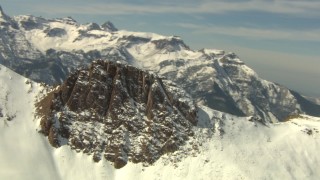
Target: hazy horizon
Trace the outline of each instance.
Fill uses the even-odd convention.
[[[281,1],[263,0],[241,0],[237,1],[231,0],[226,1],[214,0],[200,0],[196,2],[190,0],[152,1],[139,0],[134,3],[128,0],[112,1],[105,2],[101,0],[85,1],[81,0],[51,1],[29,0],[28,4],[15,0],[5,0],[0,4],[7,15],[11,16],[29,14],[50,18],[54,18],[71,16],[80,23],[93,22],[102,23],[109,20],[118,28],[133,31],[141,31],[152,32],[167,35],[180,35],[187,45],[194,49],[209,48],[221,49],[234,52],[248,65],[258,73],[260,77],[280,84],[308,96],[320,97],[320,50],[320,2],[311,0],[301,1],[295,1],[285,0]]]

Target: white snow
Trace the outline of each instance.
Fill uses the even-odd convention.
[[[302,116],[287,122],[264,125],[254,121],[249,121],[250,117],[237,117],[230,115],[201,106],[199,110],[199,121],[198,126],[194,128],[195,134],[193,138],[177,152],[163,156],[154,164],[148,167],[138,164],[129,163],[123,169],[115,170],[110,163],[103,160],[95,164],[90,156],[73,151],[67,146],[63,146],[57,149],[51,147],[46,138],[37,132],[38,124],[34,117],[34,102],[38,93],[42,87],[16,74],[7,68],[0,66],[0,112],[4,115],[0,119],[0,179],[117,179],[121,180],[130,179],[222,179],[319,179],[320,156],[317,155],[320,148],[320,118]],[[193,143],[197,144],[197,151],[192,148]],[[6,117],[13,117],[12,121],[7,121]]]
[[[45,23],[45,27],[42,29],[35,29],[25,32],[26,37],[33,45],[35,47],[39,50],[44,53],[50,48],[58,50],[70,51],[75,50],[83,50],[86,52],[92,50],[100,50],[104,49],[108,47],[115,47],[121,38],[129,36],[133,36],[152,40],[167,39],[178,38],[173,36],[163,36],[158,34],[152,33],[136,32],[132,32],[123,30],[115,32],[109,32],[101,30],[95,30],[87,31],[87,25],[70,24],[60,21],[55,20],[55,21]],[[65,36],[59,37],[47,37],[45,31],[44,32],[45,28],[51,28],[59,28],[63,29],[67,32]],[[85,31],[90,35],[97,35],[90,37],[80,35],[80,31]],[[16,19],[18,20],[23,18],[23,16],[17,16]]]
[[[34,83],[26,84],[27,80],[8,69],[0,65],[0,112],[4,115],[0,119],[0,179],[45,179],[59,179],[59,173],[55,170],[56,168],[54,160],[49,149],[51,149],[48,144],[46,139],[37,132],[34,120],[34,108],[33,103],[40,87],[39,85]],[[8,117],[13,119],[10,121],[7,120]]]

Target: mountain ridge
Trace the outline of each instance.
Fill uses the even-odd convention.
[[[164,36],[152,33],[134,32],[119,30],[109,23],[110,29],[105,29],[100,25],[92,23],[82,25],[69,18],[48,20],[32,16],[17,16],[10,19],[16,27],[2,24],[0,34],[2,43],[0,48],[2,52],[0,59],[0,63],[27,77],[39,82],[45,82],[51,84],[58,84],[64,81],[70,73],[74,71],[77,67],[89,65],[94,59],[101,59],[126,63],[156,73],[173,81],[187,91],[197,102],[218,110],[241,116],[256,116],[268,122],[275,122],[280,121],[293,114],[306,113],[304,106],[306,103],[300,103],[290,90],[282,86],[262,79],[235,54],[217,50],[204,49],[196,51],[189,48],[179,36]],[[318,106],[313,106],[312,114],[320,110]]]

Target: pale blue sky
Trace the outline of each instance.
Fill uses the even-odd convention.
[[[199,0],[164,0],[160,1],[150,0],[113,0],[109,1],[103,0],[92,0],[88,1],[82,0],[57,0],[53,1],[45,0],[2,0],[1,5],[8,15],[30,14],[50,18],[71,16],[80,23],[93,22],[102,23],[109,20],[114,23],[117,28],[135,31],[145,31],[158,33],[166,35],[180,35],[186,43],[194,49],[213,48],[236,52],[243,61],[255,70],[261,77],[281,84],[307,95],[320,97],[320,0],[314,0]]]

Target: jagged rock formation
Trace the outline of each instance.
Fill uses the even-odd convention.
[[[115,168],[120,168],[124,166],[128,160],[134,162],[153,163],[163,154],[177,150],[193,133],[191,127],[197,124],[195,104],[187,94],[182,90],[176,87],[172,82],[159,78],[157,75],[143,71],[134,67],[112,62],[105,62],[100,60],[94,62],[90,67],[79,70],[71,74],[63,84],[59,86],[38,103],[38,113],[43,116],[41,122],[41,131],[48,136],[49,141],[54,147],[58,147],[66,143],[74,149],[85,153],[92,154],[95,161],[99,161],[103,156],[108,160],[114,163]]]
[[[119,30],[110,22],[99,25],[95,23],[80,24],[70,17],[50,20],[39,17],[29,16],[17,16],[12,18],[8,16],[1,9],[0,26],[0,63],[33,80],[50,84],[56,84],[61,83],[67,78],[69,73],[81,66],[89,65],[94,59],[107,59],[111,61],[120,61],[146,70],[152,71],[173,81],[188,92],[196,101],[217,110],[240,116],[256,116],[267,122],[283,121],[289,115],[304,113],[312,115],[319,115],[320,107],[282,86],[262,79],[233,53],[228,53],[220,50],[204,49],[197,51],[189,48],[180,37],[174,36],[167,37],[151,33],[132,32]]]

